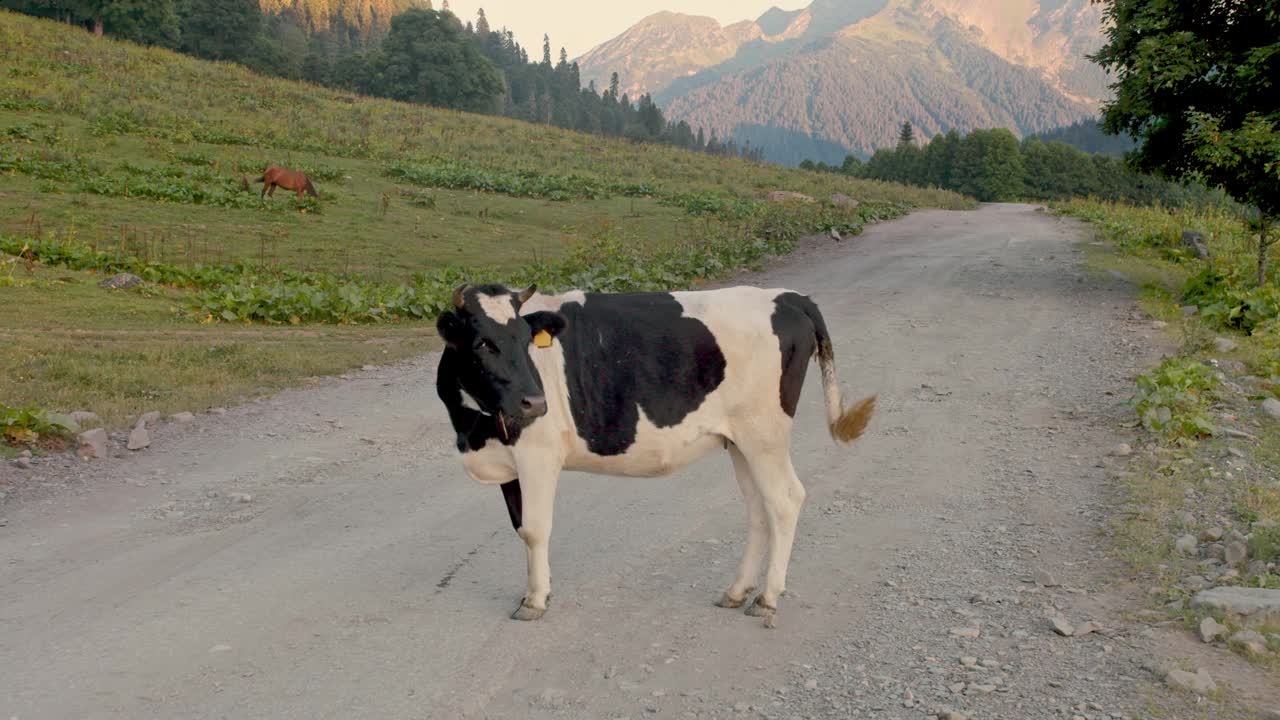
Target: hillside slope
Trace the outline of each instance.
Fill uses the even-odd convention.
[[[0,63],[11,69],[0,80],[0,184],[0,231],[17,231],[35,219],[48,231],[75,227],[92,242],[117,241],[120,237],[167,238],[167,252],[194,247],[194,259],[208,261],[264,256],[303,266],[401,275],[444,263],[521,263],[533,253],[551,257],[598,234],[603,227],[641,236],[672,236],[682,214],[651,199],[612,197],[594,190],[572,200],[469,190],[490,187],[507,175],[533,179],[579,177],[578,184],[632,183],[671,193],[710,193],[728,198],[753,198],[780,187],[821,196],[836,191],[864,199],[894,199],[899,190],[660,146],[644,146],[522,122],[350,95],[297,82],[264,78],[232,64],[204,62],[168,51],[93,37],[60,24],[0,11]],[[285,194],[264,205],[216,194],[274,163],[310,169],[323,198],[319,213],[282,212]],[[392,163],[426,165],[460,181],[422,190],[390,174]],[[920,196],[924,204],[955,203],[953,196]]]
[[[1000,125],[1028,135],[1096,115],[1098,104],[1107,92],[1105,75],[1083,57],[1100,44],[1100,10],[1085,0],[1003,0],[993,3],[976,0],[818,0],[802,11],[771,10],[752,23],[732,26],[739,41],[731,57],[717,60],[727,48],[723,43],[715,56],[687,56],[677,72],[663,65],[665,41],[656,36],[653,23],[642,23],[624,33],[625,43],[610,41],[582,58],[584,78],[609,64],[634,70],[621,78],[626,88],[653,92],[673,120],[684,120],[765,148],[768,159],[792,164],[806,157],[838,163],[848,151],[864,155],[895,140],[896,127],[904,120],[912,121],[924,138],[953,127],[962,130]],[[665,16],[662,38],[680,36],[680,16]],[[718,25],[699,23],[705,36],[717,36]]]

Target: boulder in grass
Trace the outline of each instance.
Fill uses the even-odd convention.
[[[1183,244],[1193,251],[1199,259],[1207,259],[1211,256],[1203,233],[1192,230],[1183,230],[1181,237]]]
[[[144,282],[139,276],[129,273],[118,273],[100,282],[98,286],[111,289],[127,289],[141,286]]]
[[[789,203],[794,202],[809,203],[813,203],[814,199],[806,194],[790,191],[772,191],[766,197],[766,201],[772,203]]]
[[[852,209],[856,209],[860,203],[855,199],[843,194],[837,193],[830,196],[829,200],[831,204],[841,208]]]

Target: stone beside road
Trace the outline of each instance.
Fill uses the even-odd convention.
[[[1226,587],[1217,587],[1197,593],[1192,599],[1191,607],[1221,611],[1240,624],[1250,627],[1280,624],[1280,590],[1256,588]]]
[[[105,430],[101,428],[96,428],[81,433],[77,436],[78,442],[78,449],[77,453],[83,460],[107,458],[108,448],[108,436]]]

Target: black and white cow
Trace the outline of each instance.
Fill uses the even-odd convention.
[[[439,365],[436,388],[450,415],[465,470],[476,482],[501,485],[513,525],[528,549],[528,589],[514,619],[533,620],[545,614],[550,591],[548,548],[557,480],[563,469],[642,477],[666,475],[718,448],[727,448],[747,507],[749,524],[745,551],[735,580],[717,604],[739,608],[753,589],[768,547],[769,559],[764,587],[746,612],[765,617],[774,611],[784,587],[798,517],[806,492],[792,467],[789,435],[809,361],[816,355],[822,374],[830,431],[834,439],[849,443],[863,432],[874,409],[872,396],[845,410],[837,382],[832,345],[823,318],[810,298],[787,290],[740,287],[699,292],[541,295],[532,287],[517,293],[501,286],[461,286],[453,293],[453,309],[440,316],[436,327],[447,344]]]

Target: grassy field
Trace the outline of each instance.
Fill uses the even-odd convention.
[[[38,267],[30,274],[20,270],[11,284],[0,283],[0,363],[4,405],[35,406],[62,410],[93,409],[109,427],[126,424],[145,408],[168,413],[227,405],[304,381],[307,377],[338,373],[363,364],[395,361],[433,348],[436,340],[423,324],[311,325],[295,328],[193,323],[180,313],[181,293],[161,287],[144,290],[102,290],[97,274]]]
[[[6,156],[87,166],[88,174],[119,178],[128,172],[123,165],[162,172],[206,171],[220,181],[256,176],[270,163],[319,170],[316,184],[323,197],[319,213],[293,213],[279,190],[272,209],[158,202],[83,193],[80,182],[48,179],[14,171],[0,180],[0,227],[16,232],[36,218],[45,230],[75,229],[85,241],[107,244],[133,239],[140,245],[160,246],[165,256],[206,262],[259,256],[301,267],[403,275],[439,263],[518,265],[535,256],[555,256],[603,229],[638,237],[692,235],[698,221],[651,198],[605,198],[564,201],[421,187],[389,179],[386,166],[398,162],[463,162],[477,169],[579,177],[645,185],[670,193],[707,193],[728,198],[758,198],[778,188],[824,197],[837,191],[859,199],[963,208],[967,202],[958,195],[842,178],[656,146],[640,146],[546,127],[395,102],[352,97],[309,85],[259,77],[234,65],[206,63],[158,49],[146,49],[82,35],[65,26],[0,12],[0,64],[9,69],[0,80],[0,132]]]
[[[690,286],[786,249],[797,235],[837,227],[848,231],[920,206],[966,208],[972,203],[957,195],[617,141],[501,119],[374,99],[254,75],[244,69],[91,36],[74,28],[0,11],[0,241],[27,261],[0,254],[0,406],[96,411],[114,425],[146,410],[199,410],[244,399],[315,376],[422,352],[434,343],[430,322],[445,287],[460,276],[610,289]],[[271,163],[301,169],[311,175],[321,197],[299,201],[282,189],[265,201],[242,187]],[[763,204],[764,195],[780,188],[823,198],[840,192],[864,203],[854,212],[822,204],[784,208]],[[140,290],[108,291],[95,285],[108,267],[128,267],[156,280]],[[49,250],[96,252],[97,264],[59,261]],[[325,308],[309,311],[307,303],[324,296]]]

